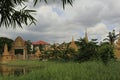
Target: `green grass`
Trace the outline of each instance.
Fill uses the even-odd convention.
[[[24,66],[37,67],[35,66],[40,67],[42,66],[43,68],[40,69],[40,68],[34,70],[27,74],[16,77],[17,76],[7,76],[3,78],[3,77],[0,77],[0,80],[116,80],[120,80],[120,62],[116,62],[112,61],[107,64],[109,65],[104,65],[102,62],[98,61],[90,61],[81,63],[73,62],[61,63],[63,62],[49,62],[51,61],[44,62],[40,61],[42,62],[36,61],[16,61],[8,63],[8,65]]]

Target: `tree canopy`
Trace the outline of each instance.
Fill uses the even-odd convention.
[[[22,24],[28,25],[29,24],[35,23],[36,20],[32,15],[33,12],[37,12],[35,10],[31,10],[27,9],[26,8],[25,2],[28,2],[28,0],[0,0],[0,27],[4,27],[3,26],[7,28],[8,27],[13,26],[11,27],[16,28],[16,26],[18,26],[22,28]],[[72,5],[73,1],[74,0],[61,0],[63,4],[63,8],[65,8],[65,5],[68,3]],[[34,4],[33,2],[34,7],[38,1],[45,1],[47,4],[47,0],[33,0]],[[16,6],[20,6],[18,5],[24,5],[25,7],[19,10],[17,10]],[[54,1],[56,0],[52,0]]]
[[[115,31],[114,29],[111,33],[110,31],[107,37],[108,38],[103,39],[106,40],[112,45],[114,45],[115,40],[117,40],[117,39],[119,35],[120,34],[116,34]]]

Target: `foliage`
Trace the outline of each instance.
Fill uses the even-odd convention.
[[[28,25],[29,24],[35,23],[36,20],[32,15],[33,12],[37,12],[34,10],[32,10],[26,9],[27,5],[26,7],[25,2],[29,1],[27,0],[0,0],[0,17],[1,15],[0,20],[0,27],[5,26],[6,28],[12,26],[13,28],[17,28],[15,27],[18,26],[22,28],[22,24]],[[72,5],[72,0],[61,0],[63,3],[63,9],[65,5],[67,3],[68,3]],[[16,8],[18,6],[25,6],[25,7],[19,10]],[[39,1],[37,0],[32,0],[35,2],[32,4],[37,5],[35,4]],[[47,0],[45,0],[43,1],[47,2]],[[42,0],[38,0],[40,1]]]
[[[43,58],[46,58],[52,60],[68,61],[80,61],[80,62],[92,60],[102,60],[105,64],[110,60],[113,58],[114,58],[113,46],[108,43],[109,42],[101,43],[102,44],[98,45],[97,39],[92,39],[92,40],[88,42],[84,41],[86,40],[81,38],[76,42],[78,46],[79,48],[80,46],[80,48],[79,52],[75,52],[74,49],[69,48],[69,43],[62,43],[62,44],[58,46],[54,45],[56,44],[52,45],[53,50],[49,50],[44,52]]]
[[[28,0],[0,0],[0,14],[1,18],[0,23],[0,28],[2,25],[6,27],[6,28],[11,26],[15,28],[18,24],[19,27],[22,27],[22,24],[26,24],[27,25],[28,23],[32,24],[30,23],[35,23],[35,18],[30,14],[33,12],[35,12],[35,10],[30,10],[26,9],[26,7],[23,8],[19,10],[16,9],[16,6],[22,5]]]
[[[31,49],[32,42],[29,40],[28,40],[24,43],[26,43],[27,53],[30,54],[32,53],[32,47]]]
[[[3,53],[5,42],[8,46],[8,50],[10,50],[12,45],[13,40],[5,37],[0,37],[0,54],[2,54],[2,51]]]
[[[114,52],[113,48],[114,50],[113,46],[107,43],[102,43],[99,49],[99,52],[101,60],[106,64],[109,62],[107,61],[111,61],[109,60],[114,59]]]
[[[61,0],[63,4],[63,8],[65,8],[65,6],[67,3],[71,5],[72,5],[73,1],[74,0]],[[38,0],[34,0],[34,5],[36,5],[38,1]],[[48,0],[44,0],[42,1],[45,1],[47,4]],[[40,2],[43,0],[40,0],[39,0]],[[54,1],[56,0],[52,0]]]
[[[118,38],[118,34],[115,34],[115,30],[114,29],[111,33],[110,31],[107,37],[108,38],[103,39],[106,40],[112,45],[114,45],[115,40]]]
[[[44,56],[47,56],[50,60],[54,60],[67,61],[71,61],[72,59],[72,61],[77,59],[78,57],[78,56],[77,52],[73,49],[69,48],[69,43],[62,43],[61,45],[57,46],[54,44],[52,46],[53,50],[51,50],[45,51]]]
[[[96,41],[95,43],[96,40],[95,39],[87,43],[86,43],[85,39],[81,39],[83,38],[79,39],[80,48],[79,59],[81,61],[86,61],[90,60],[97,59],[99,55],[98,54],[98,46]]]

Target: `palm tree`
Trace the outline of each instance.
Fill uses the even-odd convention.
[[[74,0],[61,0],[63,4],[63,8],[65,8],[65,6],[67,3],[71,5],[72,5],[73,1]],[[34,0],[34,5],[37,5],[35,4],[39,1],[37,0]],[[47,2],[49,0],[44,0],[47,4]],[[40,1],[42,1],[42,0],[38,0]],[[55,1],[56,0],[54,0],[54,1]]]
[[[36,11],[32,10],[25,9],[27,8],[25,7],[20,10],[16,10],[16,8],[15,10],[16,6],[24,4],[24,2],[27,0],[0,0],[0,13],[1,17],[0,18],[1,18],[0,23],[0,28],[2,25],[6,27],[13,26],[14,28],[18,25],[20,27],[22,27],[22,24],[26,24],[27,26],[28,22],[29,20],[31,23],[35,23],[35,19],[31,14],[31,13]]]
[[[28,1],[26,0],[0,0],[0,27],[4,26],[4,27],[8,28],[7,27],[13,26],[11,27],[16,28],[17,25],[22,28],[22,24],[28,25],[28,22],[30,24],[35,23],[36,19],[32,16],[32,13],[36,11],[34,10],[32,10],[26,9],[26,5],[24,3]],[[63,3],[63,8],[65,8],[65,5],[68,3],[72,5],[72,0],[61,0]],[[16,6],[20,6],[18,5],[24,5],[25,7],[19,10],[16,10]],[[37,5],[35,4],[39,1],[37,0],[32,0],[34,1],[34,5]],[[46,2],[47,4],[47,0],[44,0]],[[42,0],[38,0],[41,1],[42,1]]]
[[[107,37],[108,38],[103,39],[109,41],[110,44],[113,45],[114,45],[115,40],[117,39],[119,34],[115,34],[115,30],[114,29],[111,33],[110,31]]]

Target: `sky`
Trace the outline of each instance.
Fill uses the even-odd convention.
[[[28,0],[30,1],[26,3],[28,9],[33,9],[37,11],[37,12],[32,14],[36,19],[36,25],[32,24],[32,25],[25,26],[27,25],[23,25],[23,28],[21,28],[17,27],[16,29],[10,28],[12,27],[5,29],[7,28],[1,27],[0,30],[0,37],[6,37],[10,38],[14,40],[17,36],[21,36],[24,40],[28,40],[35,41],[41,40],[45,41],[49,43],[55,43],[70,42],[73,36],[75,40],[77,40],[84,37],[85,30],[87,29],[89,39],[98,39],[98,41],[102,41],[108,34],[108,32],[113,31],[111,30],[115,29],[117,34],[120,30],[120,0],[76,0],[73,2],[73,6],[70,6],[68,3],[65,7],[65,9],[63,9],[62,4],[60,1],[61,0],[56,0],[55,2],[51,0],[51,1],[49,0],[48,4],[47,4],[43,2],[38,3],[34,8],[32,0]],[[24,6],[19,6],[18,9]]]

